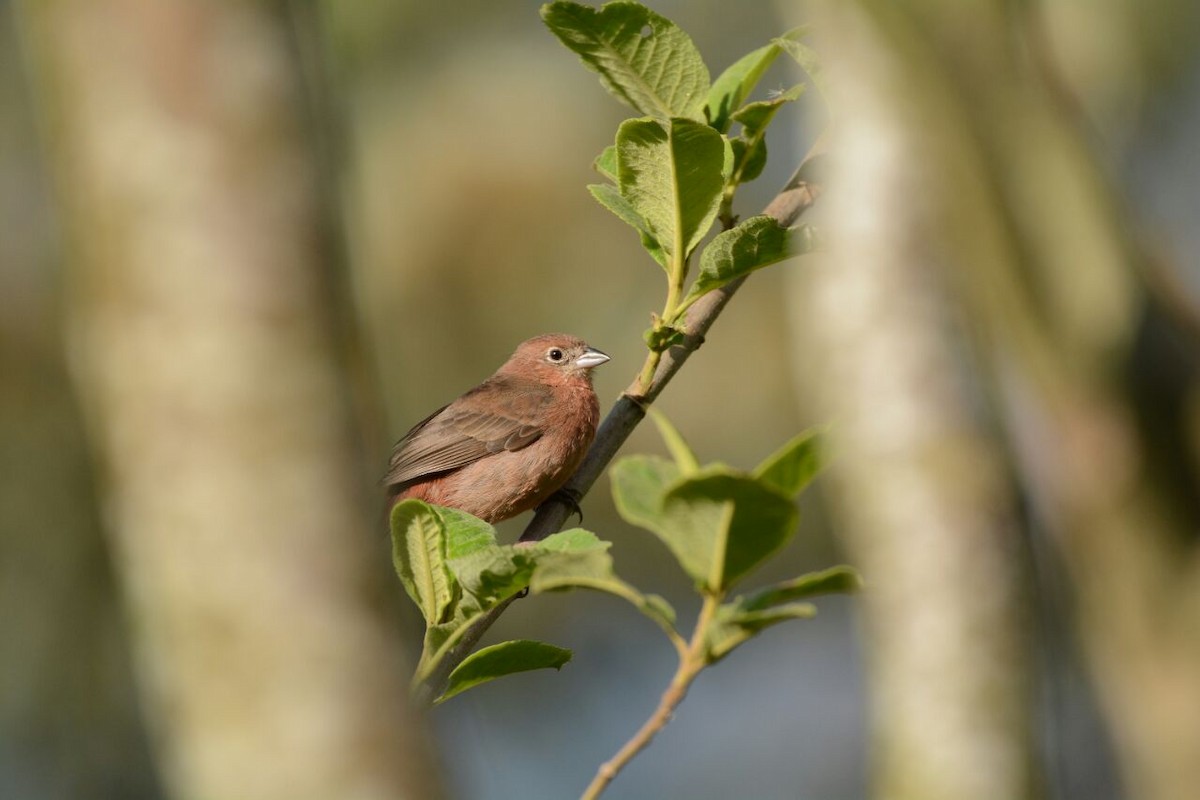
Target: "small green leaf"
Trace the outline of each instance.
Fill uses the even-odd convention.
[[[617,183],[617,158],[615,145],[608,145],[593,162],[593,168],[601,175],[609,180],[613,183]]]
[[[808,574],[763,588],[745,597],[740,597],[734,602],[746,613],[762,611],[769,608],[820,595],[836,593],[850,593],[858,590],[861,586],[861,578],[856,570],[848,566],[839,566]]]
[[[750,95],[767,69],[773,63],[780,51],[780,44],[773,42],[744,56],[724,71],[713,83],[706,100],[705,112],[711,126],[722,133],[726,133],[729,127],[730,117]],[[791,40],[805,35],[808,29],[801,27],[784,34],[780,40]]]
[[[753,472],[756,477],[789,496],[796,496],[806,487],[822,468],[821,452],[822,446],[822,438],[819,432],[810,430],[799,434],[762,462]]]
[[[420,500],[409,499],[398,503],[392,510],[390,522],[393,544],[393,560],[396,571],[407,592],[421,611],[428,625],[435,625],[445,621],[452,609],[456,587],[446,564],[447,541],[444,525],[434,508]]]
[[[685,335],[682,330],[674,326],[657,321],[655,326],[647,329],[643,334],[643,340],[649,350],[653,352],[663,352],[684,340]]]
[[[787,38],[780,38],[773,41],[792,57],[808,75],[820,95],[828,102],[828,87],[825,81],[820,58],[814,49],[793,39]]]
[[[655,261],[667,269],[667,257],[661,245],[655,238],[647,222],[619,192],[616,187],[606,184],[592,184],[587,186],[588,190],[597,201],[620,219],[637,230],[643,246]]]
[[[497,678],[521,672],[548,668],[559,669],[570,660],[572,651],[545,643],[529,640],[511,640],[480,649],[469,656],[451,672],[446,691],[434,702],[441,703],[469,689]]]
[[[597,9],[579,3],[558,1],[543,6],[541,12],[544,22],[566,47],[578,54],[585,67],[599,74],[602,83],[609,92],[641,113],[663,119],[674,116],[701,120],[704,100],[709,88],[709,72],[690,37],[669,20],[637,3],[612,1]]]
[[[686,119],[673,118],[661,123],[653,119],[626,120],[620,127],[616,139],[619,187],[620,193],[646,222],[650,233],[671,259],[684,259],[707,232],[717,212],[724,186],[732,170],[733,158],[729,143],[709,126]]]
[[[726,133],[729,128],[731,115],[751,92],[763,73],[775,59],[780,51],[779,45],[771,44],[758,49],[744,56],[724,71],[713,83],[706,100],[705,113],[710,125],[719,132]]]
[[[799,98],[805,89],[804,85],[800,84],[769,99],[748,104],[732,115],[732,120],[741,123],[745,130],[745,136],[749,139],[761,136],[767,128],[780,108],[785,104]]]
[[[700,261],[700,270],[684,301],[684,305],[705,294],[753,271],[786,259],[790,255],[788,230],[771,217],[760,215],[744,220],[735,227],[716,236],[703,250]]]
[[[680,433],[665,415],[655,407],[651,406],[648,411],[666,445],[682,475],[690,475],[699,471],[699,464],[694,453]]]
[[[761,175],[767,160],[767,148],[765,139],[760,139],[752,143],[741,137],[737,137],[730,140],[734,156],[734,164],[733,175],[739,185],[752,181]]]
[[[706,632],[705,651],[708,662],[713,663],[721,659],[738,646],[751,638],[766,627],[792,619],[804,619],[814,617],[817,609],[809,603],[794,603],[751,612],[746,611],[735,601],[721,606]]]

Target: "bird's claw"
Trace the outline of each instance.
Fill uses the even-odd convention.
[[[581,494],[575,490],[564,487],[558,490],[551,496],[550,500],[557,501],[569,506],[573,515],[578,515],[580,524],[582,524],[584,519],[582,510],[580,504],[581,499]]]

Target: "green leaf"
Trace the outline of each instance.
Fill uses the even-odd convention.
[[[713,663],[721,659],[738,646],[751,638],[766,627],[788,620],[810,618],[816,615],[815,607],[807,603],[793,603],[764,610],[748,612],[741,607],[738,601],[722,604],[706,632],[705,651],[707,662]]]
[[[613,183],[617,183],[617,158],[615,145],[608,145],[594,161],[593,165],[594,170]]]
[[[745,220],[733,228],[715,236],[702,251],[699,272],[683,302],[685,306],[699,297],[751,272],[790,257],[788,230],[771,217],[764,215],[758,215]]]
[[[739,597],[735,602],[746,613],[762,611],[769,608],[824,594],[856,592],[861,586],[861,578],[855,569],[843,565],[816,572],[808,573],[799,577],[763,588],[745,597]]]
[[[793,58],[808,75],[820,95],[828,102],[828,87],[825,80],[820,58],[814,49],[791,38],[780,38],[773,41]]]
[[[705,113],[710,125],[719,132],[726,133],[730,125],[730,117],[754,88],[761,76],[775,59],[780,51],[779,45],[771,44],[754,51],[743,57],[728,68],[714,81],[708,95],[705,107]]]
[[[723,188],[732,170],[732,151],[727,141],[709,126],[686,119],[673,118],[664,124],[652,119],[626,120],[619,128],[616,140],[619,184],[620,193],[647,223],[650,233],[671,258],[684,259],[707,232],[717,212]]]
[[[465,592],[474,598],[479,608],[485,611],[528,587],[535,559],[535,552],[531,547],[497,546],[474,552],[464,557],[449,560],[448,565]]]
[[[795,532],[797,512],[791,500],[771,487],[721,466],[710,466],[697,475],[686,478],[670,487],[663,498],[661,522],[657,532],[689,574],[700,584],[714,591],[724,591],[781,547]]]
[[[734,164],[733,175],[738,185],[752,181],[761,175],[767,160],[767,149],[765,139],[760,139],[753,144],[741,137],[737,137],[730,140],[731,147],[734,155]]]
[[[682,475],[690,475],[699,471],[699,464],[694,453],[680,433],[663,413],[652,405],[648,410],[650,416],[657,426],[658,430]]]
[[[446,563],[447,540],[444,525],[434,508],[419,500],[409,499],[398,503],[392,510],[390,522],[393,544],[393,560],[396,571],[407,592],[420,609],[428,625],[435,625],[445,621],[452,609],[455,593],[453,579]]]
[[[741,123],[745,131],[745,136],[749,139],[761,136],[767,128],[780,108],[785,104],[799,98],[803,94],[805,87],[802,83],[786,91],[781,93],[770,99],[748,104],[732,115],[732,120]]]
[[[543,6],[541,12],[544,22],[566,47],[578,54],[585,67],[599,74],[602,83],[609,92],[641,113],[663,119],[675,116],[701,120],[704,100],[709,88],[709,72],[690,37],[670,21],[635,2],[609,2],[598,10],[586,5],[559,1]]]
[[[766,131],[776,113],[783,104],[793,101],[801,95],[805,87],[799,85],[768,100],[748,104],[733,114],[731,119],[742,124],[743,130],[741,135],[730,142],[734,153],[734,166],[729,183],[734,187],[755,180],[761,173],[767,160]]]
[[[626,521],[652,532],[669,548],[683,569],[702,587],[722,591],[759,564],[793,535],[798,514],[790,499],[763,482],[720,465],[710,465],[692,476],[683,476],[678,466],[664,459],[647,456],[634,456],[621,459],[610,471],[616,508]]]
[[[447,546],[446,555],[448,559],[461,558],[475,552],[497,546],[496,532],[494,527],[485,521],[458,509],[432,505],[442,522],[446,533]]]
[[[623,458],[616,462],[610,470],[614,503],[619,513],[627,522],[652,531],[660,524],[662,513],[662,500],[667,488],[682,476],[678,466],[668,460],[654,456],[636,455]]]
[[[752,92],[767,69],[775,60],[780,51],[780,45],[774,40],[772,43],[756,50],[743,57],[728,68],[714,81],[707,97],[705,108],[706,117],[712,127],[722,133],[728,132],[731,116]],[[791,40],[804,35],[808,29],[801,27],[785,33],[781,40]]]
[[[564,552],[578,552],[596,549],[605,550],[610,547],[611,543],[599,539],[593,532],[580,528],[573,528],[568,530],[557,532],[546,537],[535,545],[536,550],[549,553]]]
[[[572,651],[545,643],[531,640],[511,640],[480,649],[469,656],[451,672],[446,691],[434,702],[441,703],[469,689],[497,678],[521,672],[547,668],[559,669],[570,660]]]
[[[538,559],[530,584],[531,591],[535,593],[583,588],[605,592],[626,600],[665,629],[673,631],[675,612],[663,598],[656,596],[647,596],[615,575],[611,556],[607,551],[611,543],[599,541],[592,535],[593,544],[587,547],[547,553]]]
[[[588,190],[597,201],[620,219],[636,229],[640,236],[642,245],[647,251],[664,269],[668,269],[666,254],[652,232],[647,222],[619,192],[616,187],[606,184],[592,184],[587,186]]]
[[[822,446],[822,438],[819,432],[810,430],[799,434],[757,466],[754,471],[754,476],[789,496],[796,496],[806,487],[822,468],[821,452]]]

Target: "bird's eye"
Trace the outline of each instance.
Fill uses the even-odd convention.
[[[563,351],[557,348],[553,348],[548,351],[547,356],[550,361],[555,362],[561,362],[564,357]]]

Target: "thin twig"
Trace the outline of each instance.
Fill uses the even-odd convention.
[[[682,702],[691,684],[706,665],[705,652],[705,641],[708,628],[721,602],[721,597],[707,594],[687,650],[680,659],[679,666],[657,708],[632,738],[628,740],[612,758],[600,766],[592,781],[581,796],[581,800],[595,800],[607,787],[616,776],[639,752],[645,748],[670,720],[676,707]]]
[[[703,344],[706,334],[731,298],[744,281],[743,277],[705,295],[690,307],[682,327],[685,333],[683,340],[662,353],[650,385],[642,393],[640,380],[636,379],[621,395],[601,424],[594,442],[580,467],[564,488],[575,497],[582,498],[608,466],[620,448],[645,415],[645,408],[655,400],[691,355]],[[762,212],[789,227],[814,204],[821,192],[823,184],[818,173],[823,162],[825,140],[823,136],[814,145],[787,184]],[[473,626],[431,674],[418,700],[432,701],[443,691],[450,673],[468,656],[482,636],[515,598],[510,598],[496,607]],[[574,510],[569,503],[551,499],[539,507],[521,537],[522,542],[539,541],[561,529]]]

